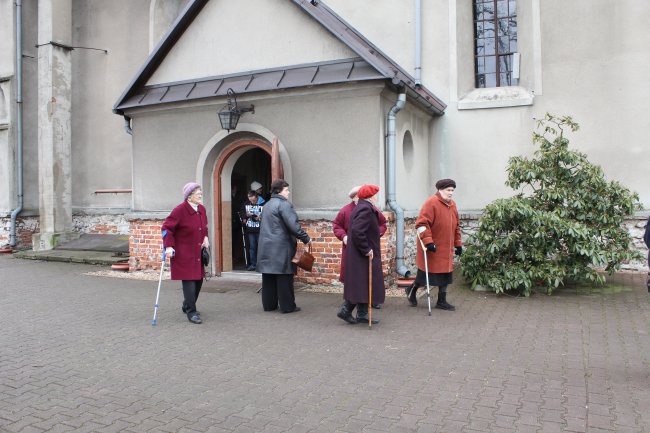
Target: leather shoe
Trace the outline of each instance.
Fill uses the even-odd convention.
[[[282,311],[283,314],[285,314],[301,311],[301,308],[296,306],[293,310],[289,311]]]
[[[372,304],[372,308],[375,309],[379,310],[380,308],[381,310],[381,304]]]
[[[202,323],[202,319],[201,319],[199,314],[195,313],[193,315],[188,317],[188,319],[191,323],[196,324],[200,324]]]

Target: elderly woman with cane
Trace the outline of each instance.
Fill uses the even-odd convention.
[[[441,179],[436,184],[437,192],[424,203],[415,224],[417,234],[421,242],[416,242],[417,246],[416,264],[418,269],[415,281],[410,287],[406,288],[406,293],[411,306],[417,306],[416,292],[419,287],[430,284],[438,287],[438,297],[435,307],[443,310],[454,311],[455,307],[447,302],[447,286],[452,283],[453,261],[454,252],[459,257],[462,253],[462,246],[458,214],[456,203],[451,199],[457,185],[453,179]]]
[[[288,183],[282,179],[276,179],[271,186],[271,198],[266,204],[261,215],[257,262],[257,271],[262,273],[262,302],[264,311],[278,310],[278,304],[282,313],[290,313],[300,311],[295,302],[294,287],[294,273],[296,269],[292,261],[296,251],[296,239],[300,240],[305,244],[309,244],[310,238],[300,225],[294,207],[288,200],[290,192]]]
[[[346,249],[348,238],[348,229],[350,216],[359,200],[358,196],[358,192],[361,186],[355,186],[349,191],[348,196],[352,201],[342,208],[340,210],[332,223],[333,232],[336,237],[342,242],[339,281],[344,282]],[[387,229],[387,221],[382,212],[378,212],[378,216],[380,233],[380,237],[383,236]],[[379,308],[379,304],[373,303],[372,308]]]
[[[202,285],[204,274],[202,259],[202,248],[209,248],[207,218],[205,209],[202,203],[202,192],[201,187],[198,183],[190,182],[183,187],[183,202],[174,208],[170,214],[165,220],[161,228],[163,232],[163,244],[166,256],[170,257],[171,275],[171,280],[181,280],[184,299],[181,309],[187,316],[189,321],[194,324],[202,324],[200,314],[196,309],[196,304]]]
[[[339,318],[351,324],[358,323],[379,323],[371,319],[369,313],[369,304],[375,303],[380,304],[385,301],[385,290],[381,258],[379,212],[375,205],[376,197],[380,187],[374,185],[363,185],[358,192],[359,201],[350,214],[348,225],[344,277],[344,302],[337,314]],[[357,313],[356,320],[352,315],[352,311],[357,306]]]

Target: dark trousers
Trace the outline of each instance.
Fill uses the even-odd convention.
[[[270,311],[278,309],[278,304],[281,311],[286,312],[291,312],[296,308],[294,290],[294,274],[262,274],[262,302],[264,311]]]
[[[193,313],[196,312],[196,303],[202,286],[203,280],[182,280],[182,288],[184,296],[184,300],[183,304],[187,313],[188,317]]]
[[[257,259],[257,249],[259,238],[259,233],[248,233],[249,249],[249,266],[256,267]]]

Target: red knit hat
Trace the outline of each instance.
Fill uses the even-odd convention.
[[[371,184],[366,184],[368,185],[364,185],[359,189],[358,196],[361,199],[366,199],[371,197],[378,193],[379,189],[379,186]]]

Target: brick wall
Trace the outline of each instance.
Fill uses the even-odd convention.
[[[301,224],[312,240],[312,253],[315,258],[314,269],[310,272],[299,269],[296,281],[301,283],[312,284],[342,286],[338,279],[340,270],[342,243],[333,235],[331,220],[301,220]],[[394,261],[395,251],[395,228],[392,214],[385,213],[386,218],[389,219],[387,231],[381,240],[382,260],[382,265],[387,284],[394,284],[395,265]],[[299,248],[302,248],[302,243],[299,243]]]
[[[37,216],[22,217],[18,216],[16,220],[16,228],[17,242],[16,249],[28,249],[32,248],[32,235],[39,231],[39,220]],[[0,246],[8,245],[9,241],[11,225],[11,216],[0,218],[1,227],[0,234]]]
[[[129,220],[129,271],[158,269],[159,271],[162,255],[162,247],[161,226],[164,220],[159,220],[149,219],[145,220],[139,219]]]

